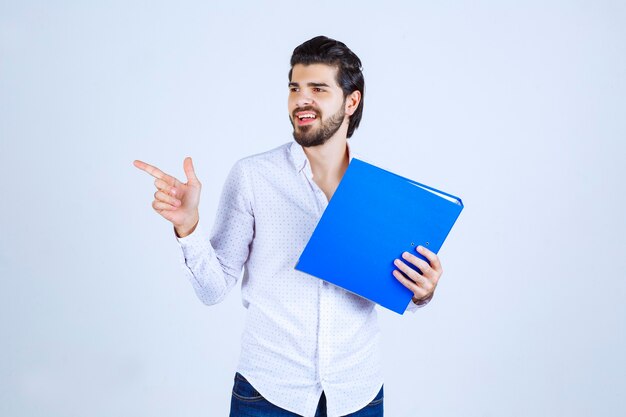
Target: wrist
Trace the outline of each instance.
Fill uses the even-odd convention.
[[[412,300],[413,303],[419,306],[427,304],[432,298],[434,294],[430,294],[429,296],[419,299],[413,297]]]
[[[183,238],[193,233],[195,230],[198,224],[199,220],[200,219],[196,216],[194,220],[188,223],[180,225],[175,225],[174,227],[175,233],[178,238]]]

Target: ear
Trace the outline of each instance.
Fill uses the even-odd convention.
[[[359,104],[361,100],[361,95],[360,91],[356,90],[350,94],[346,97],[345,104],[345,114],[351,117],[358,107]]]

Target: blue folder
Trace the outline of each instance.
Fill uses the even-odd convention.
[[[299,259],[296,269],[334,284],[402,315],[414,295],[391,274],[396,267],[392,262],[405,251],[427,260],[414,249],[420,244],[437,254],[463,208],[463,203],[459,198],[387,171],[353,157],[348,168]]]

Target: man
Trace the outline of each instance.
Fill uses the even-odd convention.
[[[198,211],[201,185],[195,174],[191,158],[185,158],[184,168],[187,179],[186,184],[141,161],[135,161],[136,166],[154,176],[157,189],[152,207],[173,224],[185,261],[185,271],[198,297],[208,305],[220,302],[238,280],[243,269],[242,302],[248,311],[231,402],[231,416],[383,416],[383,382],[380,370],[379,333],[374,303],[326,282],[295,270],[297,260],[347,168],[351,155],[348,139],[359,125],[363,108],[364,82],[359,58],[343,43],[319,35],[294,49],[291,61],[288,108],[295,141],[261,154],[242,159],[234,165],[225,183],[211,238],[206,239]],[[415,294],[407,309],[413,311],[430,300],[443,269],[435,254],[420,246],[419,250],[429,261],[430,265],[409,253],[394,261],[397,267],[394,276]],[[424,273],[418,274],[407,263],[417,266]]]

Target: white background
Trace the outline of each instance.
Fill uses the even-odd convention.
[[[178,263],[178,248],[170,225],[151,209],[154,189],[151,177],[131,166],[134,159],[146,160],[183,179],[183,157],[192,155],[203,187],[201,216],[211,222],[226,173],[237,159],[292,141],[286,106],[289,59],[294,46],[320,33],[344,41],[363,61],[366,86],[364,119],[352,142],[360,154],[386,168],[462,197],[466,207],[440,253],[445,271],[433,302],[415,315],[398,316],[381,308],[387,416],[623,416],[626,412],[626,255],[625,187],[626,171],[626,6],[621,1],[497,1],[385,2],[259,2],[218,4],[208,1],[0,1],[0,415],[5,416],[227,416],[245,311],[236,287],[222,304],[207,308],[197,300]]]

